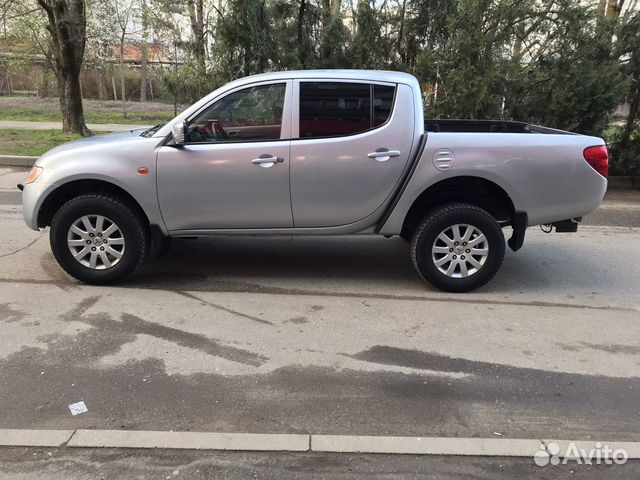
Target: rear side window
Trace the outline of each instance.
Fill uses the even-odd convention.
[[[300,82],[300,115],[299,122],[300,138],[314,138],[350,135],[366,131],[381,125],[387,121],[392,110],[395,87],[357,83],[333,82]]]
[[[382,85],[373,85],[373,126],[374,128],[386,123],[389,118],[392,111],[395,92],[395,87]]]

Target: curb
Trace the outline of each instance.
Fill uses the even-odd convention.
[[[301,452],[309,450],[309,435],[303,434],[262,434],[240,433],[188,432],[156,431],[93,430],[77,430],[66,446],[73,447],[94,448],[99,447],[128,448],[193,449],[247,451],[284,451]]]
[[[31,167],[39,157],[35,156],[28,156],[6,155],[0,155],[0,166],[14,166]]]
[[[625,450],[628,459],[640,459],[640,442],[612,441],[485,438],[374,436],[340,435],[246,433],[151,431],[115,430],[62,430],[0,429],[0,446],[23,447],[110,448],[141,449],[174,449],[236,451],[260,451],[383,454],[435,455],[493,457],[533,457],[555,442],[558,452],[553,454],[560,458],[573,458],[570,445],[596,457],[605,455],[606,447],[610,451]]]
[[[58,447],[67,443],[74,434],[74,430],[36,430],[14,429],[0,429],[0,446],[44,447]]]

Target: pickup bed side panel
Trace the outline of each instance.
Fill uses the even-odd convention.
[[[489,180],[501,187],[510,197],[516,209],[527,212],[529,226],[543,224],[585,215],[596,209],[602,201],[608,181],[587,164],[583,157],[584,148],[605,143],[600,139],[595,137],[572,135],[501,133],[429,133],[427,138],[427,143],[414,173],[396,206],[380,230],[380,234],[391,235],[400,233],[406,215],[416,198],[429,187],[443,180],[459,176],[473,176]],[[444,148],[453,154],[452,165],[449,170],[441,171],[435,167],[434,159]]]

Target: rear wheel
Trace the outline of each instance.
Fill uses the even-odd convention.
[[[473,290],[487,283],[500,269],[505,254],[505,241],[500,226],[488,212],[471,204],[457,203],[439,207],[426,216],[414,233],[411,244],[411,257],[414,266],[423,279],[441,290],[452,292],[465,292]]]
[[[148,249],[148,234],[144,217],[127,203],[114,196],[95,194],[75,197],[61,207],[52,220],[50,234],[51,248],[58,263],[70,275],[84,282],[94,284],[106,284],[122,281],[137,270],[146,257]]]

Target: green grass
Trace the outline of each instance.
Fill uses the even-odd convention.
[[[130,112],[125,119],[122,112],[102,111],[85,111],[85,121],[88,123],[105,124],[111,123],[116,124],[127,124],[152,125],[160,123],[165,123],[174,118],[173,111],[151,110],[141,112]],[[47,112],[40,109],[20,107],[11,107],[7,108],[2,108],[0,112],[0,120],[32,121],[37,122],[61,122],[61,115],[57,112]]]
[[[0,153],[7,155],[39,156],[56,146],[82,137],[76,134],[66,134],[56,130],[43,130],[39,131],[18,129],[0,129]]]
[[[101,124],[107,123],[122,124],[154,125],[167,122],[175,116],[173,105],[156,102],[128,102],[127,107],[127,114],[126,119],[122,112],[122,104],[118,101],[111,101],[83,100],[85,122]],[[12,121],[61,122],[61,116],[59,103],[57,98],[21,97],[15,96],[0,96],[0,120]]]

